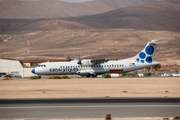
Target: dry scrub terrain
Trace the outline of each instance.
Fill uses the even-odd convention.
[[[136,55],[139,52],[144,48],[147,42],[154,39],[158,39],[160,44],[158,45],[156,54],[155,55],[155,61],[164,60],[180,60],[180,53],[179,48],[180,44],[179,40],[180,38],[180,34],[175,32],[165,31],[135,30],[117,29],[108,29],[110,30],[102,29],[62,29],[64,30],[44,31],[37,31],[25,33],[26,32],[15,35],[9,35],[9,40],[6,42],[1,42],[1,57],[5,57],[17,58],[21,59],[26,57],[28,34],[30,37],[30,59],[40,59],[44,58],[49,59],[56,59],[54,58],[65,59],[68,54],[73,58],[77,58],[80,54],[82,58],[102,58],[106,57],[122,59]]]
[[[154,60],[161,62],[162,65],[169,65],[171,66],[166,66],[161,69],[179,70],[180,66],[180,41],[179,43],[180,37],[180,33],[167,31],[136,30],[118,29],[62,29],[64,30],[35,31],[27,32],[23,32],[18,34],[12,35],[7,35],[7,42],[0,42],[0,57],[7,58],[26,59],[27,55],[27,44],[28,34],[30,37],[30,59],[66,59],[69,54],[71,58],[78,58],[80,54],[82,59],[88,58],[94,59],[98,58],[111,58],[122,59],[134,56],[142,50],[145,46],[147,42],[154,39],[158,39],[160,43],[157,48]]]
[[[73,98],[96,97],[149,97],[180,97],[180,78],[178,77],[169,77],[167,78],[113,78],[109,79],[101,78],[90,78],[66,79],[54,80],[50,79],[30,80],[31,79],[9,80],[0,80],[0,97],[1,99],[6,98]]]

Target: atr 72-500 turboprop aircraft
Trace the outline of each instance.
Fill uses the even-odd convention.
[[[151,66],[157,65],[160,63],[158,62],[153,62],[153,59],[157,44],[158,44],[158,40],[153,40],[149,42],[148,42],[144,49],[138,54],[136,56],[129,58],[117,61],[110,61],[110,59],[109,58],[103,59],[91,59],[79,60],[81,59],[71,61],[69,62],[48,62],[39,64],[36,68],[32,70],[32,73],[37,74],[39,75],[37,76],[44,75],[56,75],[73,74],[84,75],[87,77],[95,77],[98,75],[106,73],[120,73],[132,71],[143,68]]]

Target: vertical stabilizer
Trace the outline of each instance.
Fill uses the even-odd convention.
[[[139,53],[135,56],[131,58],[128,59],[131,60],[132,60],[139,63],[152,63],[153,59],[156,49],[158,42],[158,40],[150,40],[152,41],[148,42],[144,49]]]

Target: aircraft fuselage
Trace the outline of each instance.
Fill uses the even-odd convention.
[[[98,64],[94,65],[82,66],[78,64],[77,63],[76,61],[66,62],[48,62],[40,64],[37,68],[35,68],[33,73],[41,75],[56,75],[73,74],[86,75],[91,74],[95,74],[97,75],[107,73],[121,73],[131,71],[142,68],[142,67],[146,67],[159,64],[158,62],[148,63],[139,63],[127,61],[127,63],[125,60],[121,60],[119,61],[109,61],[106,63]]]

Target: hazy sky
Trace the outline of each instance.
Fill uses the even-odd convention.
[[[91,1],[95,1],[93,0],[61,0],[59,1],[71,2],[82,2]]]
[[[58,0],[60,1],[69,2],[73,2],[77,3],[78,2],[82,2],[93,1],[95,0]],[[39,1],[37,0],[18,0],[21,1]],[[2,0],[0,0],[0,1],[4,1]]]
[[[21,1],[39,1],[37,0],[18,0]]]

